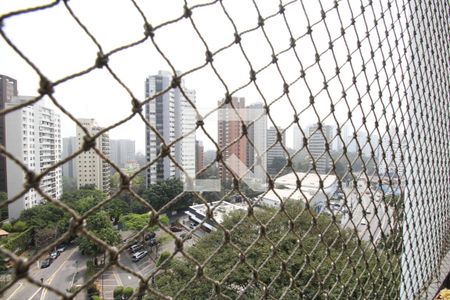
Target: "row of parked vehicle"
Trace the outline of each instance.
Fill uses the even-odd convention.
[[[49,257],[48,257],[42,261],[40,267],[42,268],[46,268],[50,266],[53,262],[53,261],[57,259],[61,253],[65,251],[66,247],[66,245],[64,244],[62,244],[58,246],[50,253]]]
[[[145,250],[144,244],[145,242],[148,246],[152,247],[157,246],[159,242],[156,239],[156,234],[152,232],[151,232],[144,237],[144,243],[140,242],[136,241],[131,245],[129,246],[128,250],[132,258],[132,262],[137,262],[149,254],[147,250]]]

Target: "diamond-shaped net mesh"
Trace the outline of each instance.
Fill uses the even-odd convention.
[[[1,255],[11,264],[3,273],[1,293],[5,299],[93,298],[114,299],[113,290],[120,286],[131,286],[133,292],[115,291],[139,299],[422,299],[434,296],[449,250],[450,218],[449,119],[449,4],[445,1],[209,1],[188,1],[172,3],[174,11],[154,14],[160,4],[131,0],[124,5],[133,11],[133,18],[142,26],[140,32],[130,32],[127,44],[104,46],[104,34],[114,35],[116,28],[96,30],[109,13],[108,2],[91,9],[98,22],[86,21],[90,7],[74,1],[59,1],[13,9],[0,15],[0,31],[5,47],[39,77],[38,95],[9,106],[2,98],[3,145],[0,150],[6,160],[3,169],[13,164],[20,174],[7,174],[9,181],[14,176],[25,177],[22,190],[1,203],[2,209],[24,200],[31,190],[44,199],[41,212],[28,210],[46,217],[23,230],[13,221],[14,236],[0,242]],[[77,31],[95,47],[96,57],[88,67],[68,65],[67,75],[55,76],[51,65],[41,66],[32,51],[22,49],[23,40],[14,36],[16,21],[51,11],[60,11],[63,19],[75,22]],[[8,144],[8,123],[46,99],[62,117],[76,124],[79,148],[63,159],[54,158],[38,172]],[[128,112],[105,127],[93,127],[74,114],[58,91],[76,81],[80,89],[93,87],[83,80],[99,70],[109,75],[109,84],[123,90],[119,97]],[[95,187],[109,192],[104,194],[87,188],[61,196],[47,187],[47,180],[71,161],[79,163],[86,153],[92,161],[100,157],[104,178]],[[130,173],[112,161],[109,149],[109,132],[138,119],[146,142],[146,161]],[[133,49],[148,47],[148,57],[138,58],[160,60],[167,71],[147,77],[145,96],[114,67],[117,60],[135,59]],[[213,158],[196,170],[184,160],[196,160],[192,149],[197,134],[213,149]],[[75,242],[47,269],[40,269],[47,254],[69,239]],[[48,49],[65,42],[41,31],[42,42]],[[217,97],[208,98],[208,111],[199,105],[203,90],[215,90]],[[147,252],[143,260],[129,252],[136,240]],[[119,202],[128,204],[127,213],[139,211],[141,216],[126,216]],[[109,169],[116,173],[116,183],[109,189]],[[59,53],[64,61],[70,62],[75,54]],[[171,212],[176,211],[186,219],[178,222]],[[195,91],[188,89],[188,82],[199,82]],[[244,105],[251,98],[260,101],[255,105]],[[156,243],[151,236],[147,240],[148,231],[156,232]],[[36,47],[41,42],[30,34],[25,39],[35,40]],[[132,22],[118,15],[117,23]],[[105,102],[103,115],[113,108]],[[63,32],[69,40],[76,33]],[[194,204],[187,209],[184,203]]]

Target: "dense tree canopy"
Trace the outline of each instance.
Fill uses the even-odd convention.
[[[155,210],[159,210],[177,196],[183,192],[183,184],[179,179],[172,178],[157,183],[151,186],[146,190],[144,191],[143,196],[146,200]],[[167,208],[167,210],[180,210],[185,209],[192,204],[192,198],[190,194],[185,194],[179,199]]]
[[[243,299],[259,299],[265,295],[264,287],[269,287],[265,292],[276,299],[286,292],[285,299],[312,299],[315,295],[321,300],[325,293],[333,299],[339,296],[344,299],[371,298],[376,299],[378,293],[386,293],[385,297],[392,299],[398,298],[399,267],[397,258],[358,241],[347,232],[339,229],[326,217],[314,217],[307,213],[302,213],[298,204],[288,204],[286,210],[290,216],[300,215],[296,220],[291,231],[286,214],[277,214],[265,228],[265,234],[261,234],[259,223],[254,217],[249,217],[233,230],[230,238],[235,247],[226,242],[222,230],[214,232],[199,240],[196,245],[187,250],[200,263],[207,260],[213,252],[219,249],[207,263],[203,271],[209,278],[223,283],[220,292],[233,299],[243,292]],[[174,296],[197,274],[196,265],[185,259],[173,259],[167,262],[168,269],[157,276],[157,286],[165,294]],[[177,299],[209,299],[215,292],[213,284],[201,276],[195,279]],[[237,212],[226,218],[223,224],[227,229],[231,229],[247,214],[243,212]],[[277,211],[268,209],[255,211],[255,216],[261,223],[267,223]],[[251,268],[258,269],[256,282]],[[242,250],[240,254],[235,245]]]

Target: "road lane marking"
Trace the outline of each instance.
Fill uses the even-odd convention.
[[[36,295],[37,294],[38,294],[41,289],[42,291],[42,287],[41,287],[29,298],[27,299],[29,300],[33,299]]]
[[[123,284],[120,278],[120,277],[115,270],[114,268],[113,273],[113,274],[116,279],[116,281],[119,286],[123,286]]]
[[[76,249],[76,248],[71,251],[73,252],[69,254],[66,259],[55,271],[46,281],[49,286],[56,275],[61,269],[68,261],[69,259],[74,253]],[[41,295],[40,300],[44,300],[48,291],[45,287]]]
[[[21,289],[24,284],[21,282],[19,282],[19,285],[14,291],[6,300],[11,300],[14,295],[20,290],[18,289]]]

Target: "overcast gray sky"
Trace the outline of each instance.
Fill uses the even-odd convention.
[[[48,10],[18,16],[6,20],[4,30],[16,45],[53,81],[91,66],[95,61],[98,49],[71,16],[62,2]],[[88,74],[67,82],[56,88],[55,98],[76,117],[91,117],[96,119],[101,126],[108,126],[131,113],[130,97],[105,69],[96,69]],[[70,0],[69,4],[75,13],[103,47],[104,52],[143,38],[143,20],[130,0]],[[110,59],[110,66],[140,100],[144,99],[144,78],[170,68],[149,40],[142,44],[114,55]],[[204,63],[206,50],[187,18],[156,31],[155,41],[175,67],[183,73]],[[340,66],[344,65],[340,75],[345,87],[352,86],[352,77],[360,73],[363,62],[370,60],[370,40],[375,48],[379,40],[376,31],[372,31],[369,39],[363,39],[367,30],[361,15],[356,20],[356,27],[350,26],[345,35],[351,53],[356,50],[356,33],[362,41],[361,54],[357,51],[352,54],[352,66],[346,62],[348,52],[340,31],[341,24],[336,9],[327,14],[326,20],[334,45],[334,54]],[[220,5],[216,4],[194,10],[192,16],[196,25],[212,52],[234,41],[234,29]],[[0,38],[0,73],[17,79],[21,95],[35,95],[39,84],[37,74]],[[225,89],[209,66],[185,77],[186,86],[197,91],[197,107],[202,114],[212,110],[225,93]],[[250,68],[238,46],[234,45],[214,58],[214,65],[231,91],[248,82]],[[328,48],[329,38],[323,21],[313,27],[312,36],[315,46],[308,35],[298,41],[295,48],[304,67],[314,64],[316,51],[322,53]],[[183,15],[183,1],[141,1],[136,1],[153,26]],[[245,52],[256,70],[270,62],[272,51],[261,29],[243,36],[242,43]],[[329,95],[323,91],[315,98],[316,112],[323,118],[330,113],[330,102],[337,103],[336,108],[339,123],[347,118],[348,108],[344,101],[338,101],[342,95],[342,87],[337,77],[329,82]],[[258,14],[251,0],[223,1],[239,32],[255,27],[258,21]],[[320,66],[316,64],[306,72],[306,81],[314,96],[323,88],[323,72],[327,80],[335,75],[336,63],[330,50],[321,55]],[[257,83],[266,101],[271,102],[283,93],[283,82],[275,65],[271,65],[257,77]],[[280,14],[265,23],[264,27],[275,52],[289,48],[290,38],[286,23]],[[144,151],[144,123],[136,118],[110,132],[111,138],[128,138],[136,140],[137,151]],[[308,23],[302,5],[298,2],[286,7],[286,17],[293,36],[297,38],[305,34]],[[301,68],[294,51],[290,50],[279,56],[279,66],[286,81],[290,83],[299,77]],[[270,110],[277,126],[286,127],[293,121],[293,111],[285,95]],[[290,87],[290,97],[298,112],[308,106],[310,93],[304,80],[300,79]],[[375,51],[375,63],[366,63],[366,72],[370,84],[376,71],[380,74],[379,82],[382,89],[386,79],[379,63],[383,58],[382,53],[389,53],[389,44],[384,40],[381,51]],[[367,114],[369,126],[373,128],[376,113],[379,119],[382,108],[381,103],[375,104],[375,110],[370,112],[370,97],[363,97],[363,108],[357,108],[353,115],[353,120],[359,127],[363,114]],[[0,9],[0,14],[43,3],[48,1],[3,0]],[[357,87],[361,94],[365,94],[368,81],[360,75],[355,86],[347,91],[347,100],[351,109],[357,104]],[[309,21],[312,25],[321,19],[320,6],[317,1],[304,1]],[[245,97],[248,104],[263,100],[253,84],[235,94]],[[262,17],[278,12],[279,1],[257,1]],[[339,13],[345,28],[350,24],[351,14],[347,3],[340,2]],[[315,111],[309,107],[300,117],[302,126],[317,121]],[[75,135],[75,124],[63,116],[62,131],[63,136]],[[380,16],[381,4],[374,4],[374,10],[367,13],[367,21],[369,28],[373,27],[373,16]],[[214,115],[205,120],[208,131],[215,137],[217,119]],[[375,83],[369,94],[377,100],[379,87]],[[333,6],[334,1],[322,1],[325,11]],[[359,15],[361,1],[356,1],[353,13]],[[328,117],[324,122],[335,126],[334,118]],[[207,148],[211,148],[211,144],[199,133]],[[189,6],[209,1],[188,1]],[[387,59],[387,69],[390,74],[393,66]],[[289,130],[287,143],[291,145],[292,136]],[[398,54],[393,52],[393,63],[397,62]],[[394,90],[395,81],[391,79],[389,87]],[[384,39],[384,27],[379,25],[381,34]],[[388,38],[393,44],[394,34]],[[387,25],[393,22],[387,17]]]

